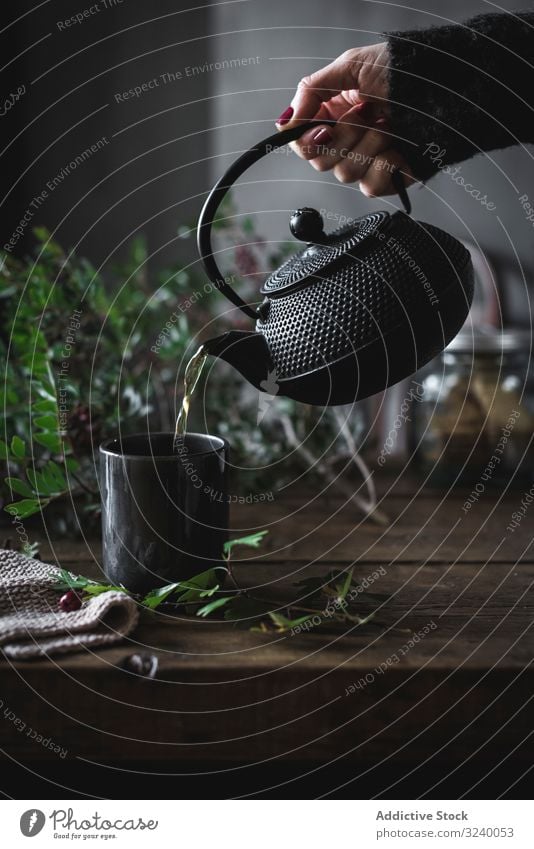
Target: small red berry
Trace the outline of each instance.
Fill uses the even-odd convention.
[[[81,608],[82,602],[80,598],[72,589],[67,592],[60,598],[59,605],[60,609],[64,612],[72,612],[77,610]]]

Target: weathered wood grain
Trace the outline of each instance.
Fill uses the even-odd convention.
[[[309,633],[279,636],[251,633],[224,622],[200,621],[166,611],[144,615],[135,635],[114,648],[16,664],[1,661],[0,747],[18,761],[57,762],[58,756],[18,729],[12,716],[68,751],[67,761],[130,765],[158,761],[167,769],[194,762],[202,773],[212,763],[269,763],[273,760],[325,763],[339,757],[354,764],[392,762],[415,765],[438,755],[458,764],[473,754],[488,761],[517,747],[517,757],[528,759],[532,755],[527,743],[532,730],[534,583],[531,530],[526,519],[513,535],[505,527],[519,497],[516,493],[499,504],[488,499],[462,515],[463,495],[448,498],[391,496],[383,506],[392,519],[387,529],[354,519],[354,510],[337,504],[328,517],[320,507],[298,510],[298,501],[273,502],[267,511],[272,529],[265,552],[236,564],[239,581],[267,599],[304,602],[293,584],[306,575],[354,566],[356,577],[366,578],[381,565],[384,570],[371,589],[383,598],[360,601],[362,615],[374,611],[374,622],[359,629],[315,627]],[[98,574],[99,541],[42,543],[41,556],[84,574]],[[158,655],[158,679],[148,681],[123,670],[125,656],[140,649]],[[233,523],[237,533],[265,527],[266,511],[245,507],[235,512]],[[410,639],[431,625],[429,632],[407,651],[402,651]]]
[[[528,515],[514,532],[507,531],[507,527],[521,500],[521,492],[506,495],[499,499],[484,497],[467,512],[462,510],[467,493],[438,498],[422,493],[417,496],[390,496],[384,499],[380,509],[389,517],[385,527],[363,518],[352,504],[330,500],[327,509],[320,500],[308,505],[305,498],[280,500],[261,507],[244,505],[232,511],[232,534],[237,536],[263,529],[270,530],[261,550],[254,552],[254,561],[268,563],[294,561],[300,563],[324,562],[347,563],[359,560],[376,563],[429,561],[446,563],[458,560],[462,562],[479,562],[491,558],[513,563],[520,558],[534,560],[532,545],[534,534],[533,518]],[[40,535],[42,557],[74,566],[79,561],[94,561],[96,566],[101,562],[100,543],[98,539],[50,541]],[[236,558],[243,557],[250,560],[250,551],[236,551]]]

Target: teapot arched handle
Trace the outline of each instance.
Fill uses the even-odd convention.
[[[274,134],[259,142],[236,160],[214,186],[207,198],[200,214],[197,229],[197,245],[204,268],[211,282],[235,305],[255,321],[258,317],[257,311],[247,304],[226,281],[214,258],[211,242],[211,232],[216,213],[227,192],[242,174],[257,161],[274,150],[296,140],[308,130],[316,126],[335,125],[336,121],[314,120]],[[411,213],[411,204],[400,172],[397,168],[392,175],[392,181],[407,214]]]

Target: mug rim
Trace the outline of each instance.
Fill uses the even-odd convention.
[[[154,453],[140,454],[133,454],[111,450],[111,444],[118,442],[124,442],[142,437],[146,438],[166,436],[167,437],[174,437],[173,431],[155,431],[153,432],[138,432],[121,437],[119,436],[109,438],[99,445],[99,453],[103,455],[124,459],[141,461],[152,460],[160,461],[164,460],[173,461],[177,461],[177,453],[155,455]],[[187,433],[185,437],[195,437],[199,439],[203,442],[209,440],[210,444],[209,448],[188,452],[188,456],[195,457],[218,453],[226,448],[226,442],[220,437],[208,434],[192,433]],[[213,443],[216,443],[215,448]]]

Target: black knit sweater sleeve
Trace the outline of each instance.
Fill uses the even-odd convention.
[[[426,180],[443,165],[463,161],[479,152],[505,147],[522,142],[534,142],[534,12],[479,15],[463,24],[387,34],[390,51],[390,85],[391,127],[396,137],[395,146],[403,155],[419,179]]]

